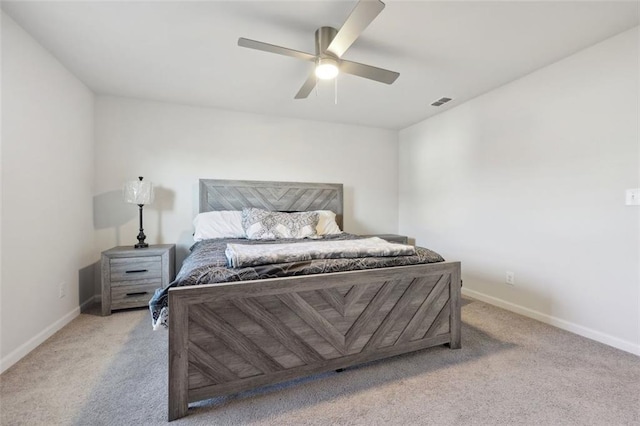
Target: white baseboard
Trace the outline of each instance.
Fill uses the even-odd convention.
[[[80,314],[80,307],[77,307],[42,331],[22,345],[0,360],[0,373],[5,371],[54,334],[70,322]]]
[[[624,351],[640,356],[640,345],[573,323],[550,315],[546,314],[491,296],[463,287],[461,294],[507,310],[539,321],[573,333]]]

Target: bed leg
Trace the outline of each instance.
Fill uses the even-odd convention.
[[[448,345],[450,349],[461,349],[461,276],[459,266],[451,273],[450,292],[450,341]]]
[[[181,418],[187,415],[188,407],[188,403],[177,402],[172,404],[170,401],[169,405],[168,420],[170,422]]]
[[[169,401],[168,406],[168,421],[172,421],[180,418],[186,416],[188,409],[188,311],[186,303],[170,291],[169,296],[169,358],[168,397]]]
[[[448,349],[459,349],[461,348],[461,344],[460,342],[454,343],[456,342],[450,342],[445,344],[450,348]]]

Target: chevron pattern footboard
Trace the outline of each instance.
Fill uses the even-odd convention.
[[[170,401],[169,420],[186,415],[188,403],[352,365],[446,343],[455,348],[460,347],[460,265],[457,261],[437,264],[403,267],[251,282],[180,289],[170,291],[170,364],[169,387]]]

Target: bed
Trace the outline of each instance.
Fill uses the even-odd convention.
[[[346,367],[443,344],[455,349],[461,347],[460,294],[460,263],[452,260],[432,263],[222,283],[172,287],[167,290],[169,343],[169,391],[168,420],[172,421],[187,415],[189,403]],[[250,206],[272,211],[299,211],[333,210],[340,228],[343,220],[343,189],[342,184],[239,181],[201,179],[200,184],[200,212],[237,210]]]

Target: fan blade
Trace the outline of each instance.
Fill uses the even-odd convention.
[[[399,73],[372,66],[345,60],[341,60],[340,71],[357,76],[384,83],[391,84],[399,77]]]
[[[312,91],[316,84],[316,77],[315,72],[311,72],[311,73],[298,92],[295,97],[295,99],[303,99],[307,98],[311,91]]]
[[[364,30],[377,16],[384,8],[386,5],[379,0],[360,0],[334,38],[328,46],[327,51],[340,58],[359,36]]]
[[[316,56],[308,53],[295,50],[262,42],[254,40],[243,38],[238,38],[238,46],[279,54],[292,57],[299,59],[310,61],[316,61]]]

